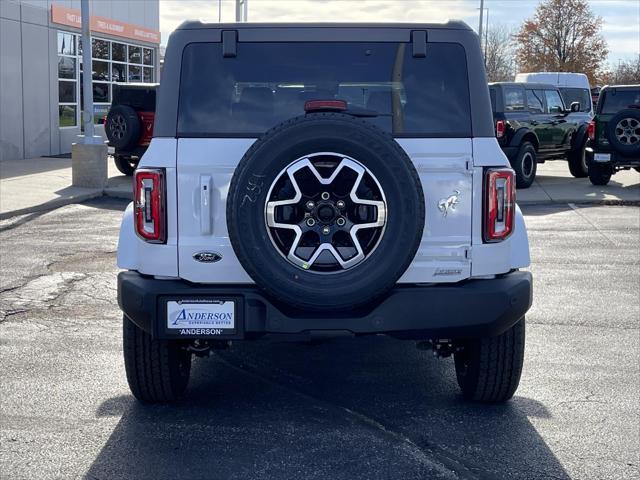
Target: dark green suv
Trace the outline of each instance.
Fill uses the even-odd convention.
[[[640,172],[640,85],[628,85],[624,86],[606,86],[601,91],[594,119],[590,123],[588,129],[589,140],[585,150],[590,180],[594,185],[606,185],[613,174],[620,170],[634,168]]]
[[[587,168],[584,153],[587,125],[590,119],[589,112],[581,112],[580,102],[574,102],[567,108],[557,87],[545,84],[502,82],[489,84],[496,136],[503,151],[508,158],[516,174],[516,184],[518,188],[528,188],[534,181],[538,164],[553,159],[567,159],[570,172],[575,177],[587,177]]]

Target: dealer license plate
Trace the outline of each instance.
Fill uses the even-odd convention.
[[[234,302],[229,300],[223,301],[208,300],[198,301],[167,301],[167,328],[171,330],[179,330],[188,334],[201,334],[205,335],[214,334],[221,334],[235,329],[235,307]]]
[[[611,158],[611,155],[607,153],[595,153],[594,156],[594,161],[599,162],[609,162]]]

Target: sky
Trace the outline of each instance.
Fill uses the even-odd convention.
[[[477,31],[479,20],[479,0],[248,0],[248,21],[254,22],[440,22],[449,19],[462,19]],[[588,0],[593,12],[604,19],[603,33],[610,50],[608,63],[615,64],[620,60],[630,60],[640,54],[640,0]],[[162,35],[161,43],[165,46],[170,32],[186,19],[218,22],[218,0],[160,0],[160,27]],[[524,20],[533,16],[538,0],[484,0],[484,5],[489,14],[489,26],[500,24],[516,30]],[[221,0],[221,22],[235,22],[235,0]]]

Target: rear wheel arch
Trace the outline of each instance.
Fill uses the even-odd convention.
[[[511,145],[519,148],[524,142],[528,142],[532,144],[537,152],[538,152],[540,144],[538,139],[534,132],[526,128],[522,128],[516,132],[516,134],[511,142]]]
[[[581,149],[587,141],[587,124],[582,124],[577,130],[573,138],[571,148],[574,150]]]

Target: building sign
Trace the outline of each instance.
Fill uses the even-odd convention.
[[[159,44],[160,42],[160,32],[144,27],[99,16],[91,15],[90,27],[91,31],[103,33],[126,38]],[[51,4],[51,21],[54,23],[79,28],[81,28],[81,15],[79,10],[69,8],[54,4]]]

